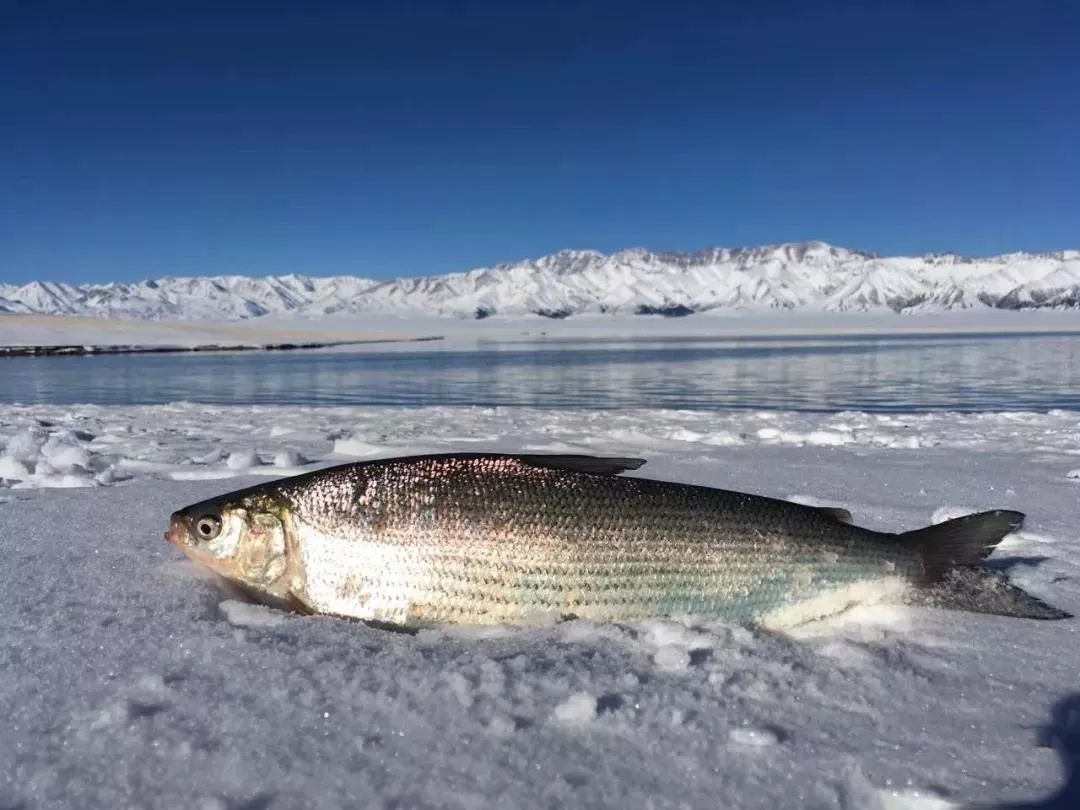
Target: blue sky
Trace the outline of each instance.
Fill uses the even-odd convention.
[[[0,281],[107,281],[181,274],[350,273],[380,277],[448,272],[570,248],[692,249],[817,239],[888,254],[951,250],[973,254],[1080,247],[1080,4],[1031,0],[967,2],[535,2],[237,3],[50,2],[0,3]]]

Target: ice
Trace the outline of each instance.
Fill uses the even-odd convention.
[[[273,460],[274,467],[291,468],[299,468],[309,463],[309,460],[295,450],[290,448],[286,448],[276,453]]]
[[[732,729],[729,733],[729,740],[738,745],[759,748],[765,748],[779,744],[780,738],[776,731],[768,728],[741,727]]]
[[[225,469],[201,469],[195,470],[182,469],[168,472],[168,477],[173,480],[182,481],[213,480],[227,479],[236,477],[237,473],[235,470]]]
[[[932,514],[929,523],[932,524],[938,524],[950,520],[974,513],[979,511],[979,509],[962,506],[942,506],[935,509]]]
[[[287,615],[279,611],[263,606],[235,600],[229,599],[222,601],[219,605],[220,610],[229,622],[236,626],[251,627],[273,627],[288,621]]]
[[[577,692],[567,698],[556,706],[553,713],[554,720],[561,725],[572,728],[582,728],[593,722],[597,715],[597,701],[595,697],[585,692]]]
[[[38,459],[47,435],[45,431],[35,425],[24,429],[17,433],[8,440],[4,448],[4,454],[11,459],[22,462],[35,463]]]
[[[849,431],[815,430],[808,433],[804,433],[771,427],[757,429],[756,434],[758,438],[765,441],[791,445],[832,446],[844,445],[855,441]]]
[[[971,805],[1044,800],[1062,785],[1080,669],[1077,621],[1038,622],[890,604],[867,605],[779,629],[733,626],[705,617],[668,617],[627,624],[572,621],[539,628],[432,629],[408,636],[329,617],[303,617],[248,603],[241,593],[186,560],[161,537],[176,508],[298,470],[343,463],[336,441],[361,442],[362,460],[417,451],[509,451],[536,444],[648,458],[641,475],[849,508],[858,524],[895,533],[964,513],[1004,507],[1024,510],[1029,520],[988,561],[1018,584],[1062,609],[1080,613],[1080,497],[1062,471],[1074,468],[1080,444],[1076,413],[895,415],[629,410],[604,413],[535,409],[214,407],[178,404],[169,406],[0,408],[0,586],[6,613],[0,625],[0,806],[77,808],[140,807],[607,807],[923,809]],[[809,442],[816,432],[850,437],[845,443]],[[64,480],[93,488],[44,489]]]
[[[361,457],[375,455],[379,455],[385,452],[385,448],[375,445],[354,437],[338,438],[333,442],[333,453],[344,456]]]
[[[21,481],[30,478],[31,474],[30,469],[15,457],[7,455],[0,455],[0,479],[7,479]]]
[[[879,798],[881,810],[963,810],[959,806],[944,799],[931,795],[924,795],[917,792],[883,792]],[[1065,810],[1064,806],[1060,810]]]
[[[61,488],[86,487],[115,482],[124,477],[108,470],[112,460],[88,450],[87,442],[94,437],[83,432],[42,426],[36,419],[34,424],[12,435],[2,447],[0,454],[0,488],[4,479],[8,480],[11,486],[19,488]]]
[[[786,496],[786,499],[794,502],[809,506],[817,507],[840,508],[847,508],[844,503],[837,501],[825,499],[814,495],[798,494],[791,494]]]
[[[227,469],[235,471],[246,471],[261,464],[259,457],[253,449],[247,448],[230,453],[226,459],[225,464]]]

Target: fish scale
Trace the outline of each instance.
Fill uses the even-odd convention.
[[[511,458],[491,457],[439,458],[358,465],[282,491],[303,558],[305,589],[297,595],[318,612],[341,612],[382,621],[418,625],[445,620],[446,613],[468,614],[478,621],[515,621],[542,614],[624,620],[662,613],[706,612],[737,621],[752,620],[793,601],[794,590],[811,591],[892,575],[897,564],[914,570],[918,562],[890,537],[843,524],[809,507],[700,487],[539,467]],[[369,561],[361,575],[342,587],[338,573],[352,558]],[[368,511],[357,520],[357,504]]]
[[[192,505],[173,514],[166,537],[186,554],[270,603],[299,610],[416,627],[445,623],[533,624],[574,616],[598,620],[628,621],[656,615],[705,614],[737,622],[800,621],[912,586],[924,602],[937,606],[1033,618],[1062,618],[1068,616],[978,566],[998,542],[1024,520],[1020,513],[1001,510],[969,516],[900,535],[880,533],[849,524],[849,514],[749,494],[619,475],[644,463],[638,459],[476,453],[410,457],[348,464],[268,483]]]

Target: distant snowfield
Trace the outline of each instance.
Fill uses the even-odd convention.
[[[1026,511],[1029,522],[991,558],[1020,585],[1070,612],[1080,613],[1080,419],[1074,412],[916,415],[556,411],[435,407],[418,409],[175,406],[146,407],[0,407],[0,586],[6,613],[0,625],[0,807],[260,808],[447,807],[933,808],[970,802],[1043,801],[1064,783],[1062,758],[1079,754],[1080,648],[1079,621],[1042,622],[878,605],[777,634],[694,618],[660,619],[623,626],[574,621],[544,630],[445,631],[400,635],[341,620],[296,617],[251,604],[181,558],[161,537],[170,511],[206,497],[318,465],[413,452],[481,449],[640,454],[650,461],[638,474],[848,507],[860,524],[887,530],[911,529],[964,511],[1000,507]]]
[[[438,336],[453,344],[484,340],[527,340],[539,338],[661,338],[790,337],[836,335],[903,335],[959,333],[1080,333],[1080,311],[1026,311],[968,310],[951,312],[902,315],[887,313],[791,313],[712,312],[681,318],[654,316],[584,315],[555,320],[538,316],[494,317],[481,320],[425,315],[329,315],[325,316],[271,315],[247,321],[209,322],[146,321],[41,315],[0,315],[0,346],[220,346],[224,348],[294,342],[398,341]],[[431,348],[420,343],[395,348]]]
[[[423,336],[422,325],[387,322],[384,329],[356,324],[313,324],[301,321],[266,324],[260,321],[216,322],[149,321],[93,318],[74,316],[0,314],[0,346],[25,346],[150,347],[173,346],[177,347],[218,346],[223,348],[309,341],[377,341],[409,339]]]
[[[159,320],[245,319],[285,313],[315,316],[338,314],[425,314],[477,318],[534,315],[556,318],[584,314],[685,314],[705,311],[928,312],[973,310],[1077,309],[1080,305],[1080,252],[1072,250],[1036,254],[1014,253],[977,259],[948,253],[911,257],[885,257],[815,241],[734,249],[714,248],[688,253],[628,249],[607,255],[589,250],[565,250],[547,256],[462,272],[378,281],[354,276],[262,276],[168,277],[131,283],[67,284],[37,280],[21,286],[0,283],[0,312],[78,315]]]

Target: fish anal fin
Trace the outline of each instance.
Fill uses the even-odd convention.
[[[622,457],[600,457],[584,455],[528,454],[530,455],[513,455],[509,457],[529,466],[581,473],[599,476],[614,476],[630,470],[636,470],[646,463],[645,459]]]
[[[846,509],[839,507],[826,507],[818,506],[814,508],[819,512],[839,522],[847,524],[851,524],[853,520],[851,512]]]

